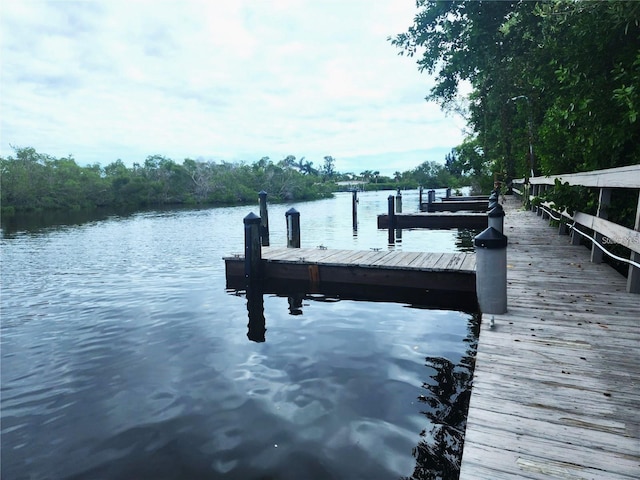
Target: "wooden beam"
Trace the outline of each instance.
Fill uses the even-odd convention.
[[[458,213],[443,212],[439,213],[427,213],[401,214],[395,215],[396,223],[396,228],[424,228],[441,229],[460,228],[483,229],[487,228],[487,214],[483,213]],[[377,225],[379,229],[384,229],[389,228],[389,219],[388,215],[378,215],[377,220]]]
[[[576,212],[574,216],[575,222],[600,233],[608,239],[604,242],[617,243],[637,253],[640,253],[640,231],[629,229],[618,224],[612,222],[605,219],[580,212]]]
[[[529,178],[529,183],[533,185],[539,184],[546,185],[554,185],[556,179],[558,179],[563,183],[569,183],[569,185],[576,185],[589,187],[606,188],[640,188],[640,165],[632,165],[621,167],[585,172],[548,176],[544,177],[542,176]],[[520,184],[524,183],[524,179],[516,179],[513,183]]]

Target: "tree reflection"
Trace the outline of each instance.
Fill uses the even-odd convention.
[[[457,251],[466,252],[473,252],[474,250],[473,238],[480,232],[480,230],[470,229],[465,229],[459,228],[456,233],[456,237],[455,242]]]
[[[465,431],[480,324],[480,314],[474,314],[469,322],[466,339],[467,350],[457,365],[447,359],[438,357],[426,357],[426,366],[434,370],[430,381],[423,383],[423,388],[428,392],[418,397],[419,401],[430,408],[421,412],[430,420],[431,426],[421,432],[422,441],[413,449],[412,453],[416,460],[416,465],[412,476],[405,479],[418,480],[453,479],[459,478]]]

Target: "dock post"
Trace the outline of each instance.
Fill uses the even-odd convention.
[[[269,233],[268,211],[267,208],[267,192],[263,190],[258,193],[259,197],[260,215],[261,220],[260,227],[260,231],[262,246],[270,246]]]
[[[490,210],[492,209],[499,204],[498,199],[498,195],[494,192],[493,192],[489,195],[488,202],[488,210]]]
[[[251,211],[243,220],[244,225],[245,247],[245,279],[248,284],[254,283],[260,280],[261,253],[260,234],[260,218]]]
[[[300,240],[300,214],[295,208],[291,208],[285,213],[287,228],[287,248],[300,248],[301,243]]]
[[[451,196],[451,187],[448,187],[446,190],[446,197],[448,200]]]
[[[632,293],[640,294],[640,269],[630,264],[629,267],[627,281],[627,292]],[[640,231],[640,193],[639,193],[636,213],[634,230]],[[640,253],[636,253],[635,251],[631,251],[630,260],[635,262],[640,263]]]
[[[357,232],[357,207],[358,201],[357,194],[357,190],[354,189],[352,192],[352,220],[353,230]]]
[[[423,187],[421,184],[419,187],[419,210],[422,210],[423,196]]]
[[[389,195],[388,198],[388,244],[395,244],[395,237],[394,230],[396,225],[396,221],[394,199],[394,195]]]
[[[474,244],[476,251],[476,286],[478,302],[481,312],[485,314],[501,314],[507,312],[507,237],[492,227],[489,227],[474,238]]]
[[[498,202],[488,213],[488,227],[492,227],[501,233],[503,233],[503,229],[505,213],[503,208]]]
[[[435,190],[429,190],[427,193],[427,212],[431,212],[432,210],[432,204],[434,203],[435,199]]]
[[[402,195],[400,189],[401,188],[398,188],[395,200],[395,209],[396,213],[402,213]]]
[[[611,196],[611,188],[600,188],[598,207],[596,215],[598,218],[608,219],[608,212]],[[603,235],[595,231],[595,240],[592,246],[591,257],[591,261],[594,263],[601,263],[603,259],[603,251],[595,245],[595,241],[602,246],[603,239]]]

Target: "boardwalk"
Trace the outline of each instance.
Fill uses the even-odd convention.
[[[534,479],[640,479],[640,295],[625,293],[625,279],[608,266],[589,263],[589,249],[569,245],[568,237],[560,235],[543,220],[531,212],[518,210],[519,201],[508,197],[506,208],[505,231],[509,238],[508,257],[508,314],[495,315],[495,325],[490,328],[490,317],[483,319],[477,355],[460,478],[464,480],[529,478]]]

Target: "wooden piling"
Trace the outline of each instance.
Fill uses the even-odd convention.
[[[398,189],[397,192],[395,199],[395,209],[396,213],[402,213],[402,195],[400,189]]]
[[[358,223],[357,218],[357,205],[358,203],[357,190],[354,189],[352,192],[352,220],[353,230],[357,232],[357,227]]]
[[[260,225],[260,234],[261,238],[262,246],[270,246],[269,233],[268,211],[267,208],[267,192],[263,190],[258,193],[259,197],[260,215],[261,220]]]
[[[245,239],[245,279],[248,284],[254,283],[260,281],[261,255],[260,232],[260,225],[261,219],[251,211],[243,220]]]
[[[300,248],[301,244],[300,237],[300,214],[295,208],[290,208],[285,214],[286,219],[287,231],[287,248]]]
[[[395,243],[395,236],[394,232],[396,225],[396,217],[394,196],[389,194],[388,199],[388,242],[390,245]]]

